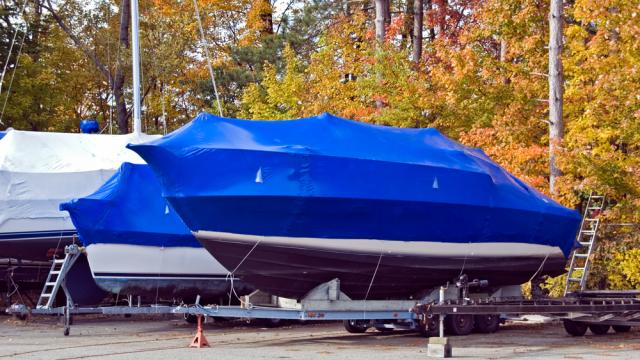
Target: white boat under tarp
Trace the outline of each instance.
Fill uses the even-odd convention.
[[[102,185],[120,166],[124,162],[145,163],[138,155],[125,147],[128,143],[140,143],[159,137],[145,134],[108,135],[58,133],[9,130],[0,141],[0,258],[9,258],[29,260],[44,260],[54,251],[63,249],[65,245],[71,242],[75,234],[75,230],[67,212],[59,211],[59,204],[71,199],[89,195]]]

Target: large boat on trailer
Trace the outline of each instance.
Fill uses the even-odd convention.
[[[343,119],[326,113],[315,117],[284,121],[255,121],[223,118],[203,113],[189,124],[158,140],[129,146],[148,163],[161,180],[163,194],[198,239],[226,268],[262,290],[279,296],[301,298],[319,284],[339,278],[341,290],[352,299],[397,299],[418,297],[426,290],[455,279],[462,273],[473,279],[486,279],[491,287],[520,284],[536,276],[562,274],[565,270],[566,259],[575,245],[581,216],[575,211],[564,207],[510,174],[478,149],[467,147],[449,139],[434,129],[404,129],[374,125]]]
[[[229,276],[229,272],[209,254],[194,237],[175,212],[162,196],[159,182],[149,167],[143,164],[124,163],[117,172],[91,195],[60,204],[60,209],[69,213],[86,251],[93,278],[102,289],[115,294],[140,296],[151,301],[179,299],[192,303],[199,294],[203,301],[213,301],[217,303],[226,303],[233,283],[236,295],[244,295],[253,289],[242,282]]]

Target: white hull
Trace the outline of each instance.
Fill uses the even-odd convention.
[[[232,285],[239,296],[253,290],[236,278],[232,278],[227,270],[208,252],[204,248],[182,247],[163,247],[122,244],[90,244],[86,249],[89,263],[94,280],[104,290],[112,293],[124,295],[140,295],[152,300],[181,298],[186,302],[193,302],[197,295],[203,296],[203,301],[215,301],[227,297]]]
[[[175,247],[165,248],[153,246],[147,246],[124,244],[92,244],[86,247],[89,262],[94,278],[141,278],[192,279],[198,279],[204,277],[212,279],[224,279],[229,272],[213,256],[203,248],[183,247]]]

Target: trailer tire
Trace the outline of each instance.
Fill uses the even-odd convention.
[[[465,314],[450,314],[445,317],[445,328],[447,332],[453,335],[462,336],[470,334],[474,328],[474,319],[473,315]]]
[[[625,333],[630,331],[631,330],[631,326],[625,325],[613,325],[612,327],[615,332],[618,333]]]
[[[192,324],[197,324],[198,318],[198,316],[197,315],[185,313],[184,315],[184,319],[187,323]]]
[[[436,315],[431,315],[431,317],[427,317],[422,323],[422,321],[418,323],[418,330],[421,336],[429,338],[429,337],[433,337],[438,336],[439,332],[439,317]]]
[[[607,333],[609,331],[610,325],[595,324],[591,324],[588,326],[591,332],[596,335],[603,335]]]
[[[345,330],[350,333],[362,333],[366,332],[369,327],[369,321],[361,320],[344,320],[343,323]]]
[[[487,314],[485,315],[475,315],[474,317],[475,327],[475,331],[479,333],[486,333],[484,334],[493,333],[498,331],[500,323],[500,316],[496,314]]]
[[[563,320],[563,325],[567,333],[573,336],[584,336],[588,327],[587,323],[577,322],[572,320],[566,319]]]

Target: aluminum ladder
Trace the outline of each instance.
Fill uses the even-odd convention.
[[[577,239],[581,246],[577,248],[573,251],[568,271],[564,294],[566,296],[570,291],[572,284],[578,284],[580,291],[585,290],[593,254],[600,221],[599,217],[605,206],[605,196],[595,195],[591,193],[587,202]]]
[[[67,304],[69,304],[71,299],[66,287],[65,280],[67,274],[81,254],[81,250],[79,246],[75,244],[65,246],[65,257],[62,259],[58,259],[54,258],[44,286],[39,298],[36,308],[39,309],[52,308],[57,294],[60,288],[62,287],[67,297]]]

